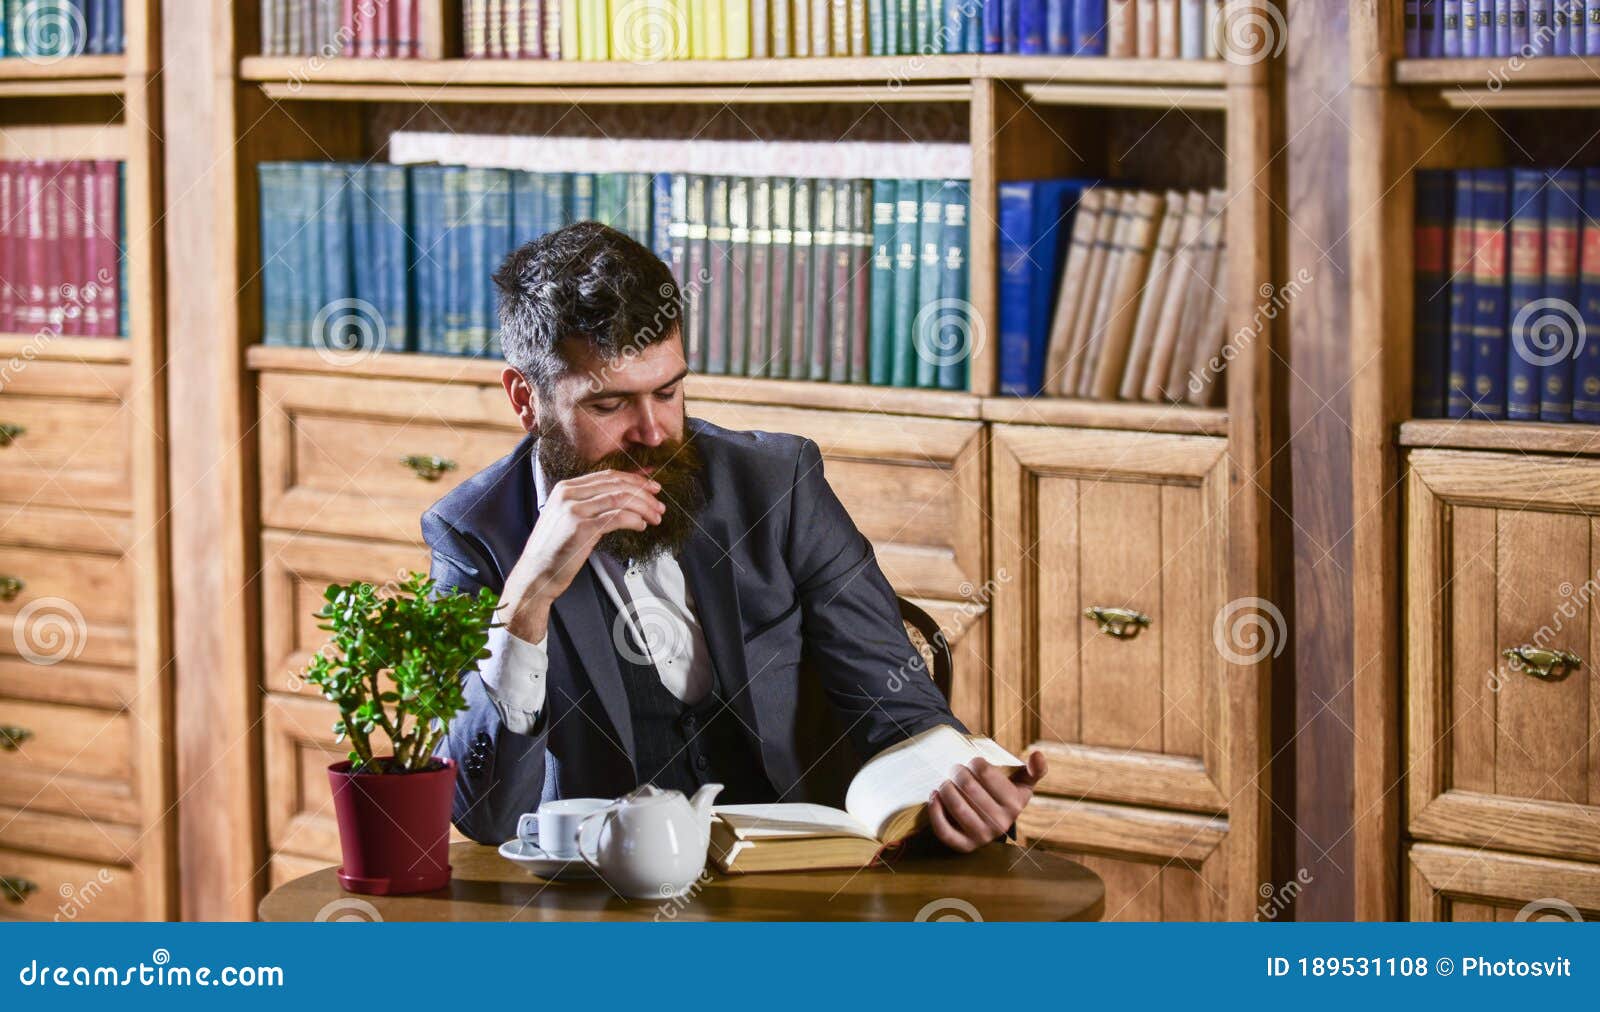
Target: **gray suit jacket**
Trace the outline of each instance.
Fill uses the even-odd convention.
[[[937,723],[966,728],[952,715],[907,638],[892,591],[871,550],[824,478],[820,453],[813,442],[793,435],[734,431],[690,419],[706,468],[707,502],[680,560],[710,651],[718,687],[756,738],[756,749],[778,800],[842,805],[844,785],[866,757]],[[517,817],[553,797],[615,797],[638,786],[629,710],[611,634],[601,615],[592,568],[587,565],[551,610],[545,707],[529,735],[507,731],[477,672],[466,677],[467,709],[458,715],[439,751],[460,765],[452,817],[462,832],[480,842],[499,843],[515,835]],[[422,532],[432,551],[432,576],[444,587],[473,592],[484,585],[500,592],[538,517],[528,437],[509,455],[457,487],[422,516]]]

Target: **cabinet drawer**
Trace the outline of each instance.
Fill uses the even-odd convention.
[[[428,571],[429,555],[427,548],[269,530],[262,535],[262,615],[265,687],[270,691],[296,692],[320,699],[316,689],[304,683],[302,675],[314,652],[328,640],[329,634],[320,628],[315,614],[323,605],[326,585],[364,580],[380,587],[404,576],[407,571]]]
[[[0,384],[0,424],[22,430],[0,439],[0,467],[5,477],[0,483],[0,501],[70,507],[106,511],[130,510],[132,417],[121,399],[127,385],[128,368],[121,365],[33,361]]]
[[[77,551],[51,550],[12,542],[10,530],[0,532],[0,653],[16,655],[37,664],[50,665],[66,661],[131,666],[135,659],[130,565],[124,556]]]
[[[1408,853],[1410,906],[1409,918],[1414,921],[1441,921],[1590,920],[1600,919],[1600,866],[1478,849],[1419,843],[1411,846]]]
[[[265,372],[260,376],[262,517],[267,526],[421,543],[420,514],[457,484],[512,451],[524,434],[498,387],[434,384]],[[406,462],[408,458],[438,458],[449,467],[440,474]]]
[[[141,919],[139,882],[134,871],[124,866],[102,864],[0,847],[0,918],[45,921],[121,921]],[[95,831],[86,825],[85,831]]]
[[[1410,830],[1416,838],[1600,862],[1600,681],[1592,668],[1600,651],[1600,600],[1600,463],[1426,449],[1409,455],[1407,552],[1409,780]],[[1559,652],[1569,660],[1541,673],[1535,664],[1507,658],[1507,650]]]
[[[823,456],[826,477],[856,525],[873,544],[878,562],[892,586],[902,595],[960,601],[973,599],[984,581],[986,476],[983,464],[983,428],[981,423],[729,403],[691,401],[689,414],[728,428],[792,433],[813,439]]]
[[[994,581],[996,733],[1012,748],[1036,747],[1047,754],[1050,769],[1041,791],[1204,812],[1226,809],[1225,758],[1234,741],[1223,718],[1225,658],[1267,652],[1283,639],[1282,619],[1224,607],[1226,498],[1225,439],[1000,425],[995,427],[993,451],[995,574]],[[1090,609],[1121,609],[1138,617],[1133,621],[1089,617]]]
[[[0,803],[75,816],[81,814],[135,823],[139,814],[133,789],[133,756],[131,718],[122,712],[0,698],[0,734],[17,737],[16,745],[6,749],[0,740]]]

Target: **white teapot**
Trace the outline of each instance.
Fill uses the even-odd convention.
[[[677,790],[662,789],[646,783],[610,806],[585,818],[578,832],[579,854],[613,889],[628,897],[663,899],[679,896],[688,891],[703,873],[708,851],[713,801],[724,785],[711,783],[701,786],[690,800]]]

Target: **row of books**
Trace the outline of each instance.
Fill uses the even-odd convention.
[[[0,56],[49,59],[81,55],[120,54],[125,48],[122,0],[5,0],[0,25]]]
[[[465,0],[463,12],[466,56],[474,58],[531,58],[640,61],[959,53],[999,53],[1218,59],[1222,0],[1108,0],[1052,0]]]
[[[1414,337],[1414,411],[1421,417],[1600,422],[1600,225],[1600,169],[1493,168],[1419,171],[1416,178]]]
[[[1600,0],[1406,0],[1404,11],[1406,55],[1411,57],[1554,56],[1600,54]]]
[[[542,173],[464,166],[275,162],[260,165],[264,342],[272,344],[492,356],[501,353],[491,273],[515,245],[578,220],[602,220],[648,245],[672,268],[686,299],[682,329],[691,368],[706,373],[961,389],[965,387],[969,336],[967,257],[969,196],[966,181],[776,178],[670,173]]]
[[[1226,248],[1222,229],[1225,191],[1151,191],[1109,188],[1089,178],[1002,182],[999,193],[1000,321],[1000,381],[1002,393],[1214,405],[1221,401],[1222,344],[1226,323]]]
[[[260,0],[261,53],[270,56],[297,55],[302,56],[388,58],[414,58],[419,56],[419,4],[423,0]]]
[[[115,337],[127,333],[123,206],[123,163],[114,161],[34,161],[0,161],[0,333],[48,333],[74,336]]]

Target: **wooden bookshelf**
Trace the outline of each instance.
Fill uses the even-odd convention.
[[[0,656],[0,723],[35,725],[36,737],[71,738],[46,744],[37,754],[90,756],[93,768],[54,769],[0,752],[0,781],[11,785],[0,805],[0,875],[20,874],[39,888],[20,904],[0,903],[0,917],[51,919],[168,919],[179,913],[168,523],[166,358],[163,281],[160,27],[158,0],[123,0],[127,51],[120,55],[0,60],[0,158],[115,159],[125,163],[124,212],[128,333],[121,339],[66,337],[51,332],[0,334],[0,423],[26,417],[43,441],[29,454],[29,432],[17,435],[7,479],[44,481],[29,501],[0,503],[0,572],[16,566],[40,576],[39,589],[4,605],[6,628],[29,601],[64,601],[80,613],[71,650],[59,663],[12,655],[12,634]],[[76,894],[82,909],[62,908]]]
[[[317,700],[285,698],[282,674],[315,646],[296,608],[325,582],[427,565],[415,515],[519,432],[504,408],[497,361],[402,353],[325,355],[311,349],[261,346],[256,164],[267,159],[366,159],[380,152],[394,123],[467,111],[480,123],[510,123],[523,103],[564,103],[588,116],[603,106],[743,107],[814,105],[896,110],[908,101],[954,110],[971,144],[970,303],[987,336],[970,361],[965,392],[705,375],[687,381],[692,413],[723,425],[801,432],[821,445],[831,481],[870,539],[892,583],[946,624],[957,654],[955,711],[1014,747],[1040,742],[1057,768],[1025,830],[1031,840],[1088,856],[1115,877],[1168,873],[1174,898],[1164,916],[1251,919],[1267,869],[1269,656],[1232,661],[1209,649],[1213,616],[1228,602],[1273,599],[1274,564],[1268,529],[1279,444],[1273,327],[1252,331],[1228,366],[1227,401],[1221,408],[998,396],[996,189],[1001,180],[1096,174],[1117,185],[1226,187],[1230,335],[1248,328],[1263,285],[1282,277],[1280,60],[1248,54],[1233,62],[971,55],[625,63],[461,59],[447,42],[421,61],[256,57],[257,10],[248,2],[190,24],[169,13],[168,31],[196,64],[235,70],[211,109],[213,127],[171,143],[174,174],[209,186],[209,214],[183,209],[174,232],[209,231],[184,254],[214,272],[179,298],[182,382],[210,390],[205,420],[175,435],[175,455],[218,462],[197,494],[218,503],[207,521],[174,537],[176,568],[221,568],[222,584],[176,589],[176,610],[218,631],[194,634],[179,662],[203,666],[215,683],[204,700],[178,699],[181,723],[263,728],[248,761],[193,783],[189,803],[245,833],[202,840],[207,856],[184,881],[185,908],[198,916],[250,917],[264,887],[331,860],[332,823],[320,788],[298,776],[328,747]],[[1126,693],[1156,701],[1165,664],[1194,691],[1175,703],[1205,735],[1167,751],[1041,724],[1040,712],[1056,706],[1059,664],[1075,679],[1138,671]],[[1158,631],[1128,654],[1076,613],[1056,615],[1064,580],[1084,579],[1083,593],[1144,601],[1142,567],[1153,562],[1157,624],[1173,623],[1165,654]],[[409,483],[395,461],[421,452],[450,458],[459,468],[436,484]],[[1176,841],[1168,825],[1174,808],[1209,827],[1202,842]],[[1095,799],[1096,818],[1061,818],[1062,798]],[[1083,496],[1085,515],[1115,526],[1077,530],[1071,496]],[[169,66],[168,72],[198,87],[205,70]],[[1242,16],[1260,0],[1228,0]]]
[[[1564,619],[1564,588],[1582,587],[1595,568],[1588,552],[1590,526],[1600,509],[1593,492],[1600,427],[1580,424],[1415,418],[1412,409],[1415,171],[1490,166],[1587,164],[1571,114],[1600,104],[1600,60],[1562,57],[1447,59],[1403,59],[1403,4],[1387,0],[1351,10],[1352,132],[1367,143],[1351,144],[1351,404],[1354,531],[1354,683],[1356,913],[1362,919],[1465,920],[1504,919],[1525,903],[1550,895],[1569,895],[1589,910],[1582,880],[1594,873],[1595,852],[1583,841],[1594,812],[1547,774],[1570,762],[1567,736],[1592,733],[1577,702],[1597,690],[1588,668],[1547,684],[1502,659],[1499,650],[1530,644],[1574,649],[1593,661],[1587,606]],[[1532,781],[1554,786],[1552,792],[1528,791]]]

